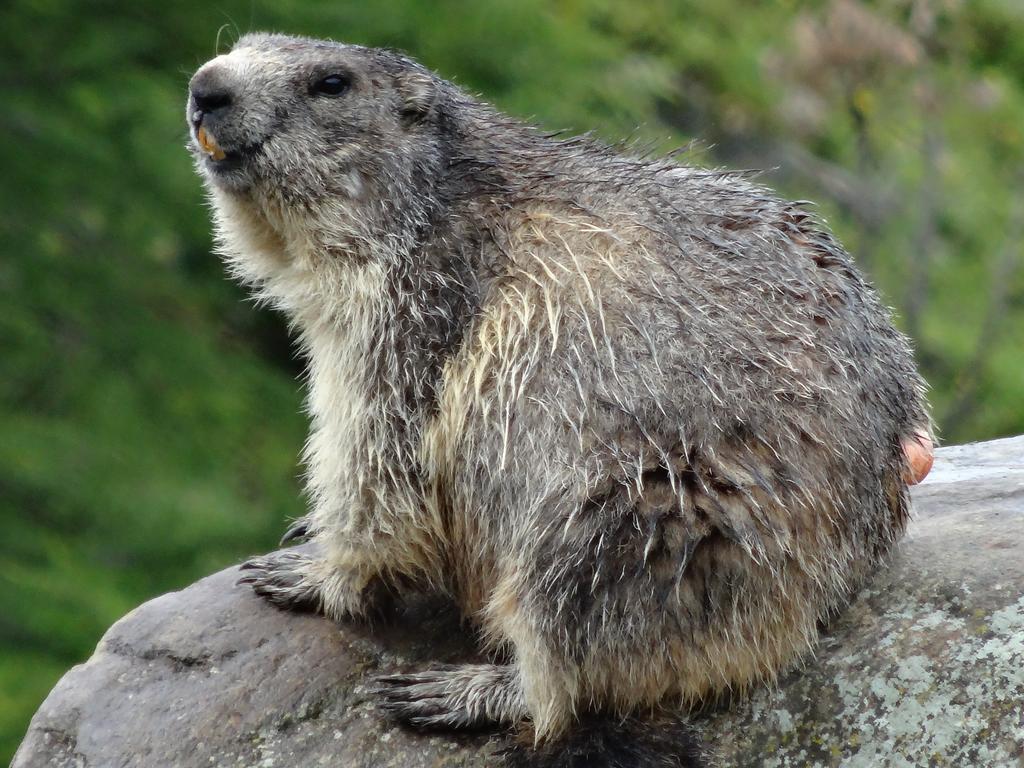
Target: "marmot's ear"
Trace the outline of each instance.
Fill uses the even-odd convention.
[[[432,77],[425,73],[412,71],[403,73],[398,77],[397,85],[402,98],[402,117],[404,122],[410,125],[420,121],[430,114],[436,103],[438,92],[436,83]]]

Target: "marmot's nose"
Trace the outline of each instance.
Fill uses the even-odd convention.
[[[198,126],[205,116],[229,108],[233,101],[233,93],[217,69],[210,68],[199,72],[192,80],[189,87],[193,106],[191,117],[193,124]]]
[[[230,92],[226,90],[219,90],[215,91],[193,91],[193,99],[197,108],[205,112],[211,112],[229,106],[232,100]]]

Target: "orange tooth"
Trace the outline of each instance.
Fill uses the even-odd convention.
[[[227,156],[223,150],[217,143],[211,134],[204,127],[200,127],[197,132],[197,139],[203,150],[215,160],[222,160]]]

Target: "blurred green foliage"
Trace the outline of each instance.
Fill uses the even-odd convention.
[[[41,698],[68,666],[85,658],[107,626],[142,600],[273,545],[285,519],[303,511],[296,459],[304,434],[299,373],[280,319],[253,308],[224,277],[211,249],[207,211],[184,147],[184,92],[191,71],[248,29],[271,29],[405,49],[438,71],[510,111],[553,128],[590,129],[609,139],[632,136],[666,149],[695,138],[704,145],[699,162],[769,169],[765,178],[792,196],[814,199],[878,284],[915,340],[944,438],[952,442],[1024,432],[1024,281],[1021,253],[1024,209],[1024,6],[1012,0],[904,0],[750,3],[739,0],[687,0],[622,3],[611,0],[490,0],[486,2],[231,0],[168,3],[65,0],[11,0],[0,11],[1,166],[0,350],[0,761],[9,758]]]

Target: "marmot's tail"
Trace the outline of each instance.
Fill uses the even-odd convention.
[[[530,734],[522,734],[515,744],[503,751],[505,768],[708,768],[708,756],[691,726],[682,718],[661,716],[648,719],[633,717],[625,719],[594,715],[583,717],[566,736],[534,745]]]

